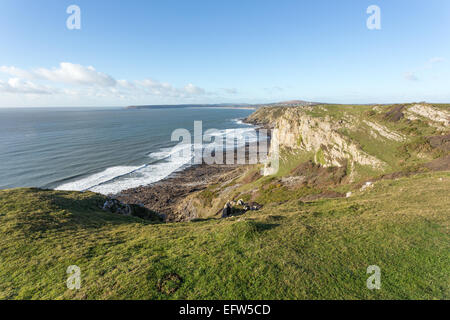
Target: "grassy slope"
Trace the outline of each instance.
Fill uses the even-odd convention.
[[[262,204],[276,203],[312,194],[327,192],[331,190],[345,193],[359,187],[361,183],[378,177],[384,174],[399,172],[413,172],[418,171],[418,167],[423,164],[443,155],[439,150],[432,150],[425,137],[440,134],[436,129],[425,121],[410,121],[405,118],[395,121],[391,121],[384,116],[397,105],[321,105],[308,108],[300,108],[297,116],[308,115],[320,120],[326,117],[336,124],[344,118],[351,123],[350,129],[344,126],[337,130],[365,152],[381,160],[385,165],[383,169],[377,169],[370,166],[355,164],[352,168],[348,167],[347,174],[352,176],[353,183],[347,183],[337,186],[316,186],[293,191],[286,188],[280,187],[280,179],[293,176],[292,170],[305,161],[323,158],[323,150],[305,152],[301,149],[281,149],[280,162],[280,168],[276,175],[269,177],[261,177],[251,182],[243,182],[247,178],[237,179],[234,184],[240,184],[230,192],[222,192],[231,185],[212,185],[200,195],[208,198],[208,203],[202,208],[203,216],[216,213],[228,199],[236,199],[252,200]],[[272,124],[288,110],[293,108],[281,107],[270,107],[260,109],[249,117],[258,123]],[[380,136],[373,136],[368,132],[373,131],[364,121],[370,122],[386,128],[390,131],[405,137],[403,141],[397,141]],[[433,107],[447,111],[449,110],[449,105],[433,105]],[[260,169],[250,168],[247,176]],[[209,210],[212,203],[214,206],[213,210]],[[301,137],[297,138],[301,141]]]
[[[450,298],[450,240],[448,231],[450,218],[450,172],[423,174],[403,179],[378,181],[373,188],[347,199],[324,200],[308,203],[293,200],[280,205],[267,205],[263,210],[224,220],[214,219],[178,224],[151,224],[137,218],[128,218],[102,212],[96,208],[102,197],[91,193],[84,193],[17,189],[0,192],[0,299],[16,298],[35,299],[49,298],[192,299],[267,299],[325,299]],[[173,295],[157,291],[157,283],[168,273],[176,273],[184,279],[179,289]],[[366,267],[374,264],[380,266],[382,273],[382,290],[372,292],[366,288]],[[78,292],[66,289],[67,266],[77,264],[82,270],[82,287]]]
[[[104,213],[97,207],[105,198],[96,194],[25,189],[0,191],[0,298],[39,298],[202,299],[270,298],[274,299],[299,298],[449,298],[449,210],[450,172],[426,173],[408,178],[377,182],[374,188],[346,199],[323,200],[307,203],[299,202],[298,197],[334,189],[342,192],[358,190],[358,182],[378,176],[382,173],[363,166],[356,167],[356,182],[335,187],[319,186],[288,189],[280,184],[282,177],[288,177],[299,164],[314,158],[314,153],[283,150],[280,170],[275,177],[257,177],[258,166],[245,169],[242,177],[221,185],[217,184],[198,194],[207,215],[218,211],[210,209],[212,204],[219,209],[227,199],[243,197],[265,204],[264,210],[224,220],[212,219],[180,224],[152,224],[143,220]],[[392,106],[345,106],[325,105],[310,110],[308,114],[315,117],[327,116],[337,121],[345,116],[351,117],[358,126],[340,131],[367,152],[388,163],[383,173],[403,171],[441,155],[428,148],[424,137],[435,134],[435,130],[423,121],[386,121],[383,116]],[[405,136],[406,140],[401,142],[371,137],[363,120],[377,123]],[[382,272],[382,290],[374,292],[366,288],[366,267],[372,264],[380,265]],[[180,275],[184,281],[173,295],[157,291],[158,283],[171,272]],[[67,267],[74,264],[82,269],[82,288],[78,292],[66,289]],[[282,107],[260,110],[255,116],[272,121],[282,114]],[[448,111],[448,105],[434,106]],[[233,191],[221,194],[227,188]]]

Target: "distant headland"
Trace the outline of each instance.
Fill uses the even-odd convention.
[[[189,104],[167,105],[134,105],[126,107],[126,109],[151,109],[184,108],[221,108],[244,109],[251,109],[251,110],[266,106],[295,106],[314,105],[319,103],[300,100],[290,100],[292,101],[274,102],[276,103],[256,104],[234,103],[208,104]]]

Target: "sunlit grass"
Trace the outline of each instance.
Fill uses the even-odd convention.
[[[102,212],[97,206],[102,197],[92,193],[45,191],[33,189],[19,189],[0,192],[0,225],[2,236],[0,240],[0,298],[5,299],[276,299],[426,299],[449,298],[450,249],[449,226],[450,210],[450,173],[444,172],[378,182],[373,188],[363,193],[356,193],[354,197],[305,203],[297,200],[291,200],[281,205],[269,204],[263,210],[227,219],[210,219],[196,222],[172,224],[151,224],[137,218],[130,218]],[[78,265],[83,273],[81,290],[73,291],[66,288],[66,270],[69,265]],[[378,265],[381,269],[382,289],[373,291],[366,289],[366,270],[369,265]],[[178,289],[170,294],[158,291],[158,283],[169,274],[178,274],[182,280]]]

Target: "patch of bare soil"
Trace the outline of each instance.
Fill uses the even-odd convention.
[[[450,134],[445,134],[447,135],[440,135],[436,136],[428,137],[429,142],[432,147],[440,150],[446,152],[450,152]]]
[[[174,173],[167,178],[153,184],[125,190],[113,197],[124,203],[142,205],[146,208],[159,213],[168,222],[175,222],[189,220],[196,217],[189,209],[189,204],[183,203],[187,196],[193,193],[204,190],[210,185],[224,183],[232,180],[242,175],[243,169],[246,165],[237,164],[237,159],[239,151],[235,149],[235,164],[214,164],[210,165],[205,163],[189,167],[182,171]],[[248,163],[250,146],[247,144],[244,151],[245,155],[246,163]],[[223,159],[226,159],[226,152],[224,152]]]
[[[385,113],[384,118],[384,119],[389,121],[396,122],[403,118],[404,118],[404,114],[402,111],[404,110],[405,106],[403,105],[397,105],[392,107],[391,107],[389,111]]]
[[[249,174],[242,179],[242,183],[247,184],[251,183],[257,180],[261,177],[260,171],[259,170],[255,170],[257,171],[254,171]]]
[[[165,216],[166,221],[170,221],[174,220],[173,214],[176,210],[177,206],[190,194],[203,190],[211,184],[221,182],[226,174],[231,174],[237,167],[237,165],[209,165],[204,164],[193,166],[181,172],[175,173],[165,179],[154,184],[126,190],[114,197],[124,203],[133,204],[140,204],[151,210],[155,211]]]
[[[418,166],[413,170],[400,171],[388,174],[385,174],[378,177],[370,180],[371,181],[387,180],[398,179],[404,177],[408,177],[420,173],[428,171],[450,171],[450,154],[446,155],[426,163],[422,165]],[[366,182],[363,182],[356,185],[357,188],[360,188]]]
[[[434,160],[425,164],[424,167],[425,167],[430,170],[435,171],[445,171],[450,170],[450,155],[447,155],[440,158]]]
[[[323,186],[338,185],[344,182],[347,176],[346,163],[341,167],[324,167],[311,161],[303,163],[291,171],[291,176],[299,176],[303,178],[301,182],[305,185],[314,186]]]

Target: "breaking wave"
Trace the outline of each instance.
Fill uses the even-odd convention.
[[[181,143],[171,148],[163,148],[158,151],[148,154],[149,162],[140,166],[116,166],[108,168],[101,172],[90,175],[86,177],[59,185],[55,190],[65,190],[84,191],[88,190],[106,195],[119,193],[124,190],[152,184],[165,178],[175,172],[192,165],[195,152],[200,146],[192,144]],[[205,133],[204,142],[202,151],[215,148],[215,150],[244,147],[246,143],[258,142],[258,136],[256,132],[253,128],[238,128],[236,129],[231,129],[208,131],[209,134]]]

